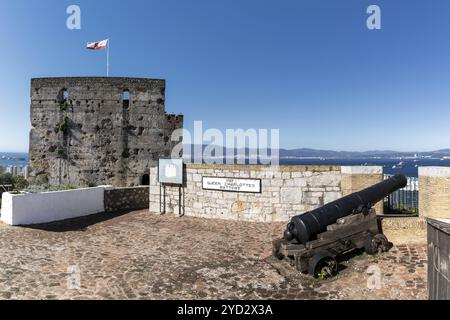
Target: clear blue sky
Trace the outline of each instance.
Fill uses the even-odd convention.
[[[191,128],[194,120],[203,120],[205,128],[280,128],[281,146],[287,148],[304,147],[346,150],[394,149],[401,150],[431,150],[450,147],[450,0],[369,0],[271,0],[223,0],[63,1],[0,0],[0,151],[28,151],[29,117],[29,86],[31,77],[66,76],[103,76],[105,72],[105,53],[85,50],[85,42],[111,38],[111,75],[167,79],[167,111],[185,113],[185,127]],[[372,32],[366,28],[366,8],[371,4],[380,5],[382,12],[382,30]],[[82,30],[66,29],[66,7],[71,4],[80,5],[82,12]]]

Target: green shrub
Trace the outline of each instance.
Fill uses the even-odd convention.
[[[21,176],[16,176],[15,178],[14,176],[14,181],[13,186],[15,190],[22,190],[28,187],[29,186],[29,182],[23,177]]]
[[[69,117],[65,116],[64,117],[60,124],[59,125],[59,130],[63,132],[63,133],[67,133],[68,125],[68,118]]]
[[[59,103],[59,108],[61,112],[63,112],[67,110],[68,105],[67,101],[63,101]]]
[[[58,148],[57,146],[56,152],[57,158],[64,158],[65,154],[63,148],[59,146]]]
[[[69,185],[56,186],[46,184],[48,185],[32,185],[22,191],[30,193],[40,193],[45,192],[56,191],[73,190],[79,188],[77,187],[69,184]]]
[[[41,174],[42,175],[38,175],[31,184],[33,185],[37,185],[39,186],[44,185],[48,185],[49,181],[49,180],[47,175]]]

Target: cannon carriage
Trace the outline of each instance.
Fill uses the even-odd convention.
[[[338,266],[337,257],[356,249],[362,249],[369,254],[388,251],[391,245],[379,228],[376,212],[372,206],[391,193],[406,186],[407,182],[406,177],[402,175],[396,175],[391,178],[361,191],[349,195],[333,202],[329,203],[322,207],[292,218],[285,231],[284,238],[273,241],[273,255],[280,260],[285,259],[295,266],[298,271],[322,278],[333,276],[338,273]]]

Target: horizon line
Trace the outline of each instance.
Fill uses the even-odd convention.
[[[424,153],[435,152],[443,150],[450,150],[450,147],[446,148],[441,148],[433,150],[427,150],[423,151],[415,150],[402,151],[393,149],[380,149],[362,150],[364,151],[358,150],[354,150],[352,151],[348,150],[324,149],[320,149],[308,147],[299,147],[289,148],[281,147],[277,150],[287,150],[289,151],[303,149],[318,151],[344,152],[354,152],[358,153],[375,152],[388,152],[411,153]],[[29,151],[16,151],[0,150],[0,153],[18,153],[29,154]],[[252,149],[246,146],[242,148],[234,148],[237,149]],[[195,146],[195,144],[187,144],[186,146]],[[226,146],[220,145],[216,146],[226,148]],[[274,150],[275,149],[269,148],[267,149]]]

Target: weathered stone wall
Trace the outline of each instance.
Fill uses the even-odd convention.
[[[450,219],[450,167],[419,167],[419,215],[423,218],[435,218]]]
[[[292,216],[306,212],[342,197],[342,180],[341,167],[337,166],[270,166],[248,165],[209,165],[187,164],[186,169],[186,180],[183,187],[173,186],[166,186],[165,204],[166,213],[181,213],[186,215],[200,217],[264,222],[281,221],[288,221]],[[262,179],[262,193],[247,193],[214,191],[202,189],[202,176]],[[158,213],[162,208],[163,195],[160,191],[161,187],[157,180],[158,168],[151,168],[150,181],[150,211]],[[181,211],[179,205],[179,197],[181,193]]]
[[[126,210],[136,210],[145,209],[149,208],[149,190],[148,186],[143,186],[139,187],[117,188],[109,189],[105,189],[104,200],[104,206],[106,212],[114,212]]]
[[[129,186],[140,185],[145,174],[148,174],[150,168],[156,165],[158,158],[169,157],[174,146],[170,139],[172,131],[183,126],[183,115],[165,114],[165,80],[125,78],[43,78],[31,80],[31,105],[30,164],[31,168],[30,177],[56,184],[92,185],[109,184],[117,186]],[[129,102],[123,100],[124,91],[129,91]]]

